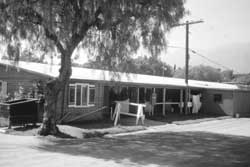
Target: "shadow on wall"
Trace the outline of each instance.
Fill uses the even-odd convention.
[[[88,156],[100,159],[108,160],[112,160],[120,164],[127,163],[129,162],[132,166],[139,165],[148,165],[153,164],[161,166],[166,166],[168,165],[178,167],[186,166],[184,167],[217,166],[221,167],[226,166],[246,166],[250,164],[250,150],[246,148],[250,148],[250,138],[244,137],[234,137],[208,133],[188,132],[183,133],[157,133],[133,136],[125,136],[117,138],[94,138],[83,140],[68,140],[60,139],[51,141],[50,144],[41,144],[37,149],[42,150],[80,156]]]
[[[222,107],[221,104],[215,103],[211,105],[202,106],[201,108],[201,112],[202,112],[208,115],[221,116],[225,116],[229,114],[226,114],[226,113]]]
[[[212,92],[206,92],[204,93],[202,99],[203,97],[201,111],[204,113],[209,114],[213,114],[219,116],[232,115],[233,109],[233,99],[230,97],[229,93],[223,93],[214,91]]]
[[[214,92],[213,97],[213,99],[214,105],[218,107],[218,104],[221,109],[221,110],[216,111],[220,114],[222,109],[222,113],[224,113],[226,115],[230,116],[234,116],[234,105],[236,98],[234,96],[233,92],[231,91],[228,92]]]

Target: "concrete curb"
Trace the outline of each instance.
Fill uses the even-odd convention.
[[[11,132],[11,129],[5,128],[0,128],[0,133],[8,134],[9,132],[10,130]]]

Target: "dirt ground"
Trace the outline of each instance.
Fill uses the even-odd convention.
[[[22,136],[3,134],[0,133],[0,167],[31,166],[43,167],[46,166],[52,166],[56,167],[71,166],[119,167],[130,166],[157,167],[161,166],[178,167],[190,167],[211,166],[215,167],[232,166],[237,167],[250,166],[250,131],[249,133],[250,122],[250,118],[242,118],[238,119],[230,119],[216,120],[184,125],[165,125],[150,127],[146,130],[138,132],[131,132],[126,135],[115,136],[108,136],[103,138],[73,139],[63,139],[50,136],[46,137],[30,136]]]

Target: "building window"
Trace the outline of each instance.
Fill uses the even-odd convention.
[[[71,85],[69,87],[69,105],[75,105],[75,100],[76,102],[75,98],[76,100],[75,93],[75,86]]]
[[[81,106],[82,105],[81,102],[81,93],[82,95],[81,89],[82,85],[76,85],[76,106]]]
[[[94,106],[95,102],[95,86],[93,85],[77,83],[75,84],[70,84],[69,89],[69,106],[72,107],[85,107]]]
[[[89,91],[89,104],[94,104],[95,100],[95,86],[91,85],[90,84]]]
[[[214,102],[217,103],[222,103],[222,94],[214,94]]]

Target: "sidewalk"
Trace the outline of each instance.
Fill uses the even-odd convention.
[[[169,124],[149,127],[145,130],[140,131],[136,132],[118,134],[110,135],[106,135],[106,137],[111,137],[127,135],[143,134],[147,133],[164,132],[190,132],[188,131],[197,132],[204,132],[221,134],[228,135],[242,136],[246,137],[250,137],[250,129],[249,131],[250,123],[250,118],[231,118],[227,119],[224,119],[210,120],[202,122],[183,124]]]
[[[249,129],[250,125],[250,118],[234,118],[223,117],[219,118],[210,118],[194,120],[182,121],[177,121],[170,124],[165,123],[151,120],[146,120],[146,126],[134,126],[134,120],[130,121],[123,121],[122,126],[115,126],[111,125],[108,127],[100,128],[102,127],[96,127],[93,129],[85,127],[85,125],[79,126],[62,125],[58,125],[60,131],[75,138],[81,139],[85,138],[98,137],[110,137],[128,135],[148,133],[163,132],[186,132],[190,131],[197,132],[205,132],[222,134],[229,135],[243,136],[250,137],[250,133]],[[18,127],[14,129],[0,128],[0,133],[7,133],[16,135],[27,136],[37,136],[38,126],[35,128],[26,128]]]

